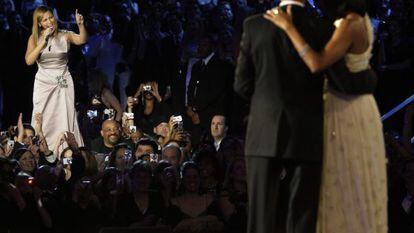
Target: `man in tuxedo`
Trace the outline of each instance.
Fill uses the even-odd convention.
[[[320,184],[323,141],[323,78],[321,74],[312,75],[303,62],[284,32],[263,18],[263,15],[256,15],[245,20],[238,61],[234,86],[236,92],[250,100],[250,111],[247,130],[245,150],[246,155],[249,202],[248,233],[271,233],[278,232],[311,233],[316,231],[316,223]],[[282,0],[280,6],[285,10],[287,5],[292,5],[292,9],[294,24],[311,47],[318,51],[322,49],[331,36],[334,29],[332,23],[327,23],[311,15],[306,8],[305,0]],[[331,84],[337,90],[352,94],[371,92],[377,78],[370,70],[355,74],[348,73],[343,60],[331,67],[329,71]]]

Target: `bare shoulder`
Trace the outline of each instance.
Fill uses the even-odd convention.
[[[35,39],[33,34],[32,33],[28,39],[28,43],[30,44],[34,44],[35,43]]]
[[[355,13],[350,13],[344,17],[344,22],[348,32],[353,42],[351,48],[349,52],[358,54],[364,52],[368,48],[369,44],[369,37],[367,32],[366,21],[366,17]]]
[[[348,34],[351,36],[357,35],[362,32],[365,28],[365,24],[364,17],[358,14],[354,13],[350,13],[345,16],[345,17],[340,19],[339,21],[340,21],[338,29],[343,33],[341,34]]]
[[[364,25],[364,17],[356,13],[351,13],[353,12],[349,13],[343,18],[344,23],[347,23],[348,26],[353,27],[358,27],[362,25]]]

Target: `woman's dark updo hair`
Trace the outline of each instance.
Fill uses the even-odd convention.
[[[353,12],[358,14],[363,17],[364,17],[368,10],[368,0],[320,0],[321,3],[321,7],[324,13],[325,14],[329,17],[337,19],[337,18],[341,18],[345,16],[350,12]]]

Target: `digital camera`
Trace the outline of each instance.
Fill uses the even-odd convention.
[[[111,119],[114,115],[114,109],[105,109],[103,113],[103,120]]]
[[[158,162],[158,155],[153,153],[151,154],[150,155],[150,162]]]
[[[8,141],[7,139],[7,143],[11,149],[12,148],[14,147],[14,141],[9,139]]]
[[[129,127],[130,133],[135,133],[137,131],[136,126],[131,126]]]
[[[128,149],[125,149],[124,156],[125,156],[125,160],[127,160],[127,161],[131,159],[132,157],[132,151]]]
[[[92,119],[97,117],[98,113],[97,110],[87,110],[87,114],[88,118]]]
[[[178,122],[182,121],[182,117],[183,116],[180,115],[172,117],[172,119],[174,122]]]
[[[9,135],[10,134],[6,131],[1,131],[0,134],[1,137],[8,137]]]
[[[34,136],[32,139],[32,143],[37,146],[41,145],[40,144],[40,140],[38,136]]]
[[[71,165],[72,163],[72,159],[70,158],[63,158],[63,165]]]
[[[183,123],[182,116],[180,115],[176,116],[175,116],[172,118],[173,122],[176,122],[175,127],[175,129],[179,131],[183,131],[184,130],[183,125]]]
[[[134,118],[134,113],[130,113],[126,112],[123,114],[126,116],[127,120],[133,120]]]
[[[148,92],[152,90],[152,89],[151,85],[147,84],[143,86],[143,90],[145,91],[149,91]]]

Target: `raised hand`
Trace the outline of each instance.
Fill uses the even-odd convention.
[[[34,156],[34,157],[38,159],[40,155],[40,153],[39,155],[40,150],[39,146],[35,145],[36,144],[32,144],[28,146],[28,150],[32,151],[31,152]]]
[[[135,97],[129,96],[127,99],[127,104],[128,108],[132,108],[136,103],[135,99],[136,101],[136,98]]]
[[[55,145],[60,146],[65,142],[65,133],[63,133],[65,132],[61,133],[59,137],[58,137],[56,142]]]
[[[191,120],[194,125],[200,124],[200,121],[198,113],[197,113],[193,111],[192,106],[189,106],[188,105],[186,113],[188,117],[189,116]]]
[[[263,17],[270,21],[275,25],[282,29],[282,30],[286,31],[293,25],[292,16],[292,6],[291,5],[287,6],[287,13],[286,13],[279,7],[268,10],[267,10]]]
[[[173,131],[175,126],[177,123],[178,122],[174,121],[174,117],[176,116],[172,115],[169,119],[169,123],[168,121],[170,135],[171,135]]]
[[[151,89],[150,91],[152,95],[156,98],[159,103],[160,101],[161,103],[162,99],[159,93],[158,87],[158,83],[156,82],[152,82],[150,83],[151,85]]]
[[[60,137],[56,138],[55,147],[54,146],[53,151],[55,155],[59,155],[60,154],[59,149],[60,145],[61,147],[65,141],[65,132],[63,132],[58,136]],[[58,160],[60,160],[60,156],[57,156]]]
[[[42,153],[46,155],[49,155],[51,152],[49,148],[48,147],[45,137],[43,135],[39,135],[39,148]]]
[[[66,132],[65,137],[67,143],[69,147],[73,150],[77,150],[79,147],[77,142],[76,141],[74,134],[70,132]]]
[[[139,96],[140,96],[143,91],[144,84],[140,84],[140,85],[136,92],[134,96],[135,98]]]
[[[18,138],[17,141],[21,143],[23,143],[24,128],[23,125],[22,116],[23,118],[22,113],[20,113],[18,119],[17,126],[18,132],[18,136],[17,134]]]
[[[76,9],[75,14],[76,22],[78,26],[80,26],[84,24],[84,18],[78,11],[78,9]]]
[[[171,139],[178,141],[184,141],[184,140],[186,136],[186,132],[182,131],[174,131],[173,136],[172,134]]]
[[[34,117],[35,119],[35,131],[37,135],[43,135],[42,126],[42,114],[40,113],[36,113]]]
[[[43,35],[46,41],[47,41],[48,38],[52,35],[54,31],[54,28],[51,24],[51,26],[43,30],[41,34],[42,34],[42,37]]]

